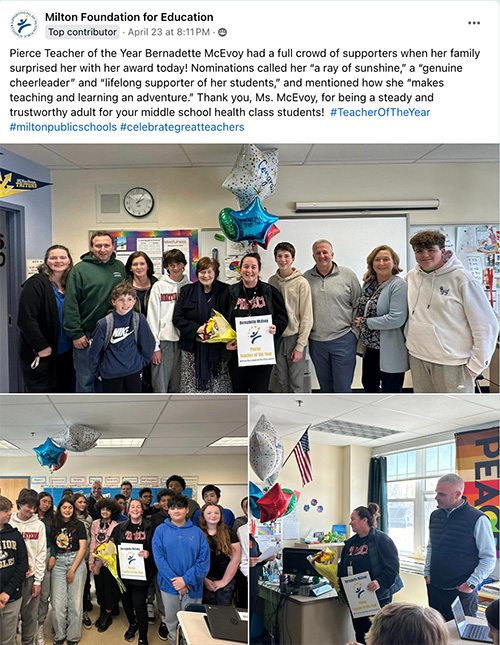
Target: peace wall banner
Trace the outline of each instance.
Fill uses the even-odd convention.
[[[497,559],[499,555],[499,435],[499,427],[485,430],[470,431],[456,434],[456,470],[458,475],[462,477],[465,483],[464,494],[471,505],[485,513],[490,520],[497,550]]]
[[[53,184],[48,182],[44,182],[24,176],[12,171],[0,167],[0,199],[5,197],[24,192],[31,191]]]

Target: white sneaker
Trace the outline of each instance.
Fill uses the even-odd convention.
[[[36,632],[35,637],[34,645],[45,645],[44,629],[44,625],[42,623],[38,628]]]

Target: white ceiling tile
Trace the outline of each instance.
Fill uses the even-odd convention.
[[[53,406],[50,404],[39,404],[22,406],[16,405],[1,405],[0,416],[2,426],[22,426],[29,425],[36,426],[57,425],[63,423],[62,419]]]
[[[160,401],[138,402],[129,402],[123,399],[120,402],[112,404],[109,402],[93,402],[92,404],[82,403],[76,404],[60,403],[58,407],[64,419],[69,425],[74,424],[79,424],[92,426],[92,424],[111,424],[115,423],[126,424],[136,423],[155,422],[164,406],[164,402]]]
[[[207,423],[202,422],[198,423],[187,423],[157,424],[154,428],[150,435],[152,437],[179,438],[192,436],[203,437],[220,437],[225,436],[240,427],[240,424],[218,422],[220,423]]]
[[[0,409],[0,418],[1,418],[3,406],[8,405],[32,405],[39,404],[50,403],[50,398],[46,395],[40,395],[32,394],[28,396],[25,394],[3,394],[0,399],[1,401],[2,409]]]
[[[222,416],[226,422],[233,421],[241,423],[247,421],[247,409],[246,402],[242,399],[218,401],[216,397],[209,400],[189,400],[188,405],[185,401],[174,400],[170,401],[168,405],[158,420],[158,423],[170,424],[181,423],[218,423]]]
[[[98,155],[94,144],[21,144],[2,146],[7,150],[53,170],[108,169],[118,168],[179,167],[202,167],[207,166],[232,167],[241,148],[240,144],[98,144]],[[348,144],[282,144],[262,143],[257,145],[261,150],[277,147],[280,152],[280,166],[396,163],[483,162],[498,162],[498,146],[494,144]]]
[[[210,448],[206,447],[196,452],[196,455],[205,455],[210,456],[219,455],[223,456],[236,455],[240,455],[247,454],[247,447],[223,447]]]

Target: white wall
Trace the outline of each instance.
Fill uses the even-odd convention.
[[[267,209],[278,216],[293,215],[296,201],[379,200],[439,198],[440,205],[439,211],[424,211],[412,214],[411,224],[495,223],[498,219],[498,164],[490,163],[401,164],[313,166],[303,167],[287,166],[280,169],[275,193],[264,202]],[[52,172],[53,188],[53,242],[68,244],[76,257],[88,250],[88,229],[96,229],[95,185],[100,184],[158,184],[157,204],[159,217],[154,229],[197,228],[217,228],[218,212],[225,207],[237,208],[234,197],[221,186],[230,168],[206,168],[56,171]],[[125,221],[108,225],[100,223],[98,228],[123,229],[150,229],[152,225],[143,226],[132,217]]]
[[[222,505],[231,509],[237,515],[241,514],[240,501],[247,493],[248,464],[246,455],[231,455],[230,459],[218,456],[211,457],[205,456],[166,455],[155,457],[118,457],[114,460],[107,457],[96,457],[91,453],[87,456],[77,456],[68,452],[67,463],[53,476],[66,476],[69,487],[69,478],[73,476],[117,476],[121,478],[129,476],[154,475],[161,477],[176,474],[183,476],[198,476],[198,495],[197,502],[201,502],[201,488],[208,483],[220,486],[222,493],[221,501]],[[34,454],[33,458],[2,458],[2,476],[47,476],[47,482],[50,475],[48,467],[41,467]],[[41,490],[42,486],[33,486],[36,490]]]

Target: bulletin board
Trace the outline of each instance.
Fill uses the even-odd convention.
[[[486,295],[498,318],[500,314],[499,300],[500,294],[500,234],[498,225],[489,224],[435,225],[410,226],[410,237],[422,230],[439,230],[445,237],[445,248],[452,250],[465,267],[483,287]],[[413,256],[410,268],[415,267],[415,261]]]
[[[130,254],[136,251],[144,251],[151,259],[154,266],[154,274],[159,278],[164,272],[162,265],[162,257],[164,252],[175,248],[179,249],[185,254],[189,268],[189,276],[191,281],[196,279],[195,269],[199,258],[198,229],[178,229],[174,230],[150,231],[145,230],[137,231],[130,230],[114,231],[109,231],[116,240],[115,250],[118,258],[125,264]],[[89,230],[89,239],[94,232]]]

